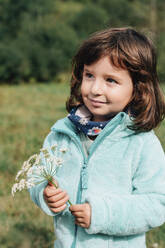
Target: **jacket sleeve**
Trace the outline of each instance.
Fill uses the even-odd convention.
[[[68,207],[65,208],[62,212],[56,213],[52,212],[49,208],[45,201],[43,196],[43,192],[47,184],[47,181],[44,182],[39,184],[38,184],[33,187],[29,189],[30,196],[33,202],[46,213],[46,214],[51,216],[55,216],[62,213],[63,214],[65,214],[66,211],[68,211]],[[43,145],[43,148],[47,148],[51,154],[51,146],[58,143],[58,139],[55,132],[51,131],[46,138]],[[58,177],[58,183],[62,189],[64,189],[66,188],[65,184],[62,179],[59,179]]]
[[[92,210],[91,223],[90,227],[85,231],[90,234],[99,233],[104,233],[104,234],[120,236],[124,235],[131,235],[143,233],[155,227],[159,226],[163,224],[165,220],[165,155],[163,150],[157,137],[153,135],[149,142],[144,142],[140,161],[138,167],[135,172],[133,177],[132,182],[133,187],[132,194],[128,195],[123,195],[115,194],[110,195],[105,198],[98,196],[91,196],[87,197],[86,201],[90,203]]]

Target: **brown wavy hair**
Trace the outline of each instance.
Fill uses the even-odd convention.
[[[84,41],[72,61],[72,72],[70,96],[66,103],[66,108],[68,112],[74,107],[80,104],[83,104],[83,101],[80,88],[81,86],[84,65],[90,65],[96,62],[101,58],[105,56],[109,56],[111,63],[116,67],[128,70],[133,83],[133,95],[132,100],[127,107],[133,115],[133,125],[128,127],[131,129],[139,132],[149,131],[157,126],[165,117],[165,104],[164,97],[159,85],[156,67],[156,54],[154,46],[151,40],[141,33],[131,28],[112,28],[97,32],[90,36],[88,40]]]

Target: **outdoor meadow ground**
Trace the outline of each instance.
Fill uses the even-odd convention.
[[[13,200],[10,192],[17,171],[25,160],[32,154],[38,152],[42,145],[44,139],[51,127],[57,119],[62,118],[66,115],[65,105],[65,101],[69,93],[68,85],[62,83],[60,84],[36,84],[13,86],[0,86],[0,248],[52,248],[54,239],[53,226],[53,221],[51,217],[47,216],[38,209],[31,201],[27,192],[18,193]],[[165,225],[164,225],[147,233],[147,243],[149,248],[155,243],[159,244],[158,248],[165,248]],[[159,129],[156,131],[165,151],[165,122],[163,122]]]

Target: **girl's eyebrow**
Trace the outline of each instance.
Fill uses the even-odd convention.
[[[84,68],[84,71],[89,72],[91,72],[92,74],[91,70],[86,69],[88,68]]]

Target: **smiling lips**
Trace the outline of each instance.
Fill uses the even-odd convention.
[[[92,99],[89,100],[92,101],[94,103],[98,103],[105,104],[106,102],[99,101]]]

